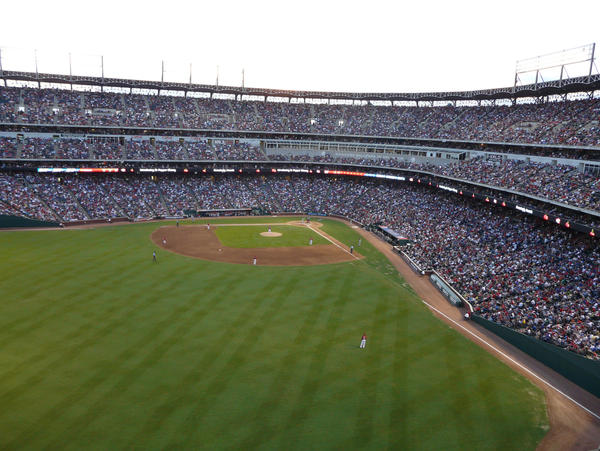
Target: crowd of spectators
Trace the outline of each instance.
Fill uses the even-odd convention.
[[[52,221],[61,220],[38,196],[31,186],[27,184],[25,180],[21,175],[17,176],[4,174],[0,174],[0,208],[3,214],[22,216],[32,218]]]
[[[562,101],[506,106],[420,106],[361,106],[257,102],[131,94],[73,92],[62,90],[0,87],[0,120],[11,122],[176,128],[201,128],[313,133],[409,137],[438,139],[590,146],[600,146],[600,99]]]
[[[387,158],[372,156],[362,158],[324,153],[312,154],[270,153],[266,155],[261,148],[244,142],[199,140],[195,141],[144,141],[125,140],[123,147],[117,138],[90,141],[84,138],[50,139],[36,138],[25,138],[19,145],[14,138],[0,138],[0,152],[8,158],[14,158],[20,153],[22,159],[64,159],[131,160],[227,160],[262,161],[270,159],[274,161],[313,162],[372,166],[429,172],[438,175],[515,191],[568,205],[600,212],[600,175],[584,172],[572,166],[531,161],[507,159],[500,160],[481,157],[441,164],[409,161],[393,157]]]
[[[16,158],[20,151],[20,158],[27,159],[73,159],[126,160],[227,160],[234,161],[244,160],[263,161],[268,159],[262,150],[254,145],[242,142],[227,141],[210,143],[206,140],[192,141],[177,141],[123,140],[124,145],[116,138],[90,140],[90,138],[53,138],[27,137],[19,144],[15,138],[0,137],[0,154],[5,158]]]
[[[114,140],[97,140],[92,143],[93,149],[94,158],[100,160],[120,160],[124,159],[123,150],[122,146],[118,141]]]
[[[126,141],[125,149],[126,151],[126,158],[130,160],[151,160],[156,159],[154,148],[149,141],[132,141]]]
[[[21,158],[25,158],[27,159],[34,158],[51,159],[55,157],[56,153],[54,143],[54,141],[49,139],[35,138],[28,138],[24,140],[21,152]]]
[[[188,160],[190,159],[185,143],[176,142],[170,141],[156,141],[155,146],[156,154],[159,160]]]
[[[70,189],[65,183],[48,183],[49,179],[39,174],[27,174],[24,178],[28,186],[32,188],[37,197],[48,205],[59,217],[71,220],[82,220],[89,219],[90,215],[83,209],[77,198],[77,194]]]
[[[258,148],[245,143],[215,143],[213,146],[216,157],[220,160],[249,160],[258,161],[267,159],[264,153]]]
[[[0,158],[16,158],[18,153],[17,143],[16,139],[3,137],[0,137]]]
[[[55,144],[57,151],[57,158],[62,159],[87,159],[91,158],[91,145],[90,140],[74,138],[72,139],[64,139],[56,140]]]
[[[262,207],[269,211],[284,211],[342,215],[366,224],[381,223],[392,228],[412,242],[406,249],[407,254],[424,269],[437,269],[475,308],[476,312],[487,318],[538,338],[592,358],[600,357],[600,245],[597,240],[526,217],[425,187],[371,180],[313,176],[243,176],[236,174],[205,176],[78,175],[56,176],[33,174],[0,175],[0,212],[44,219],[74,220],[126,216],[133,218],[182,215],[187,210],[200,210]]]
[[[600,176],[583,172],[572,166],[556,164],[540,163],[522,160],[487,160],[481,157],[447,164],[439,164],[412,162],[395,158],[384,159],[380,158],[363,158],[343,157],[325,153],[318,155],[296,154],[269,154],[270,159],[276,161],[304,161],[349,164],[360,166],[370,166],[398,168],[429,172],[434,174],[516,191],[569,205],[592,210],[600,211]]]

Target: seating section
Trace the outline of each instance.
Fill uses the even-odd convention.
[[[152,143],[148,140],[141,141],[127,140],[123,147],[116,139],[91,141],[84,139],[56,139],[26,138],[20,146],[15,139],[0,138],[0,152],[15,158],[21,147],[21,159],[87,159],[92,157],[98,160],[179,160],[278,161],[335,163],[396,168],[429,172],[440,175],[512,190],[569,205],[592,210],[600,211],[600,176],[583,172],[570,165],[548,164],[508,159],[501,161],[477,158],[446,164],[418,163],[395,158],[355,158],[324,153],[316,156],[273,153],[267,155],[259,148],[244,142],[223,141],[210,143],[206,140],[190,141],[157,141]]]
[[[366,105],[362,106],[249,102],[198,98],[106,93],[97,93],[44,89],[0,87],[0,121],[5,122],[171,128],[196,128],[218,130],[226,129],[283,132],[388,136],[440,139],[592,146],[600,146],[600,99],[547,102],[538,104],[516,104],[512,106],[449,106],[431,107]]]

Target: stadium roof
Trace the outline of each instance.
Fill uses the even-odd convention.
[[[539,97],[551,95],[559,95],[577,92],[588,92],[600,89],[600,74],[518,86],[480,90],[448,92],[392,93],[342,92],[304,91],[210,85],[185,83],[152,81],[54,74],[10,71],[1,71],[0,79],[31,82],[71,84],[106,87],[113,87],[160,90],[172,90],[198,92],[203,92],[211,94],[225,94],[301,98],[348,100],[420,101],[442,101],[514,99],[524,97]]]

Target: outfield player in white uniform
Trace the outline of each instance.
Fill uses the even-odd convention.
[[[367,338],[366,334],[363,333],[360,344],[360,348],[363,349],[366,347],[366,342]]]

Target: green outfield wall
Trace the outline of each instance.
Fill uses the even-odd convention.
[[[45,227],[58,227],[60,223],[47,221],[38,220],[15,216],[9,215],[0,215],[0,228],[22,228]]]
[[[521,350],[538,360],[573,382],[596,396],[600,397],[600,361],[591,360],[556,346],[523,334],[504,326],[483,318],[473,313],[471,319]]]

